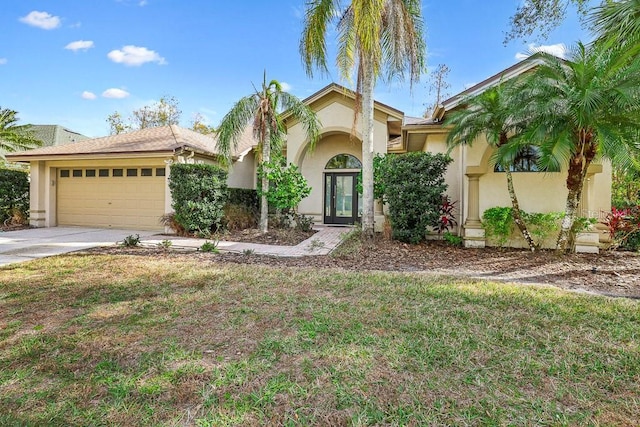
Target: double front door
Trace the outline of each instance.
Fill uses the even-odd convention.
[[[334,172],[330,173],[325,173],[325,179],[324,192],[325,196],[324,211],[324,224],[353,224],[360,221],[361,217],[360,209],[362,204],[361,197],[356,188],[359,172]]]

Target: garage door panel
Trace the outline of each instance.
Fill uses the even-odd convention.
[[[126,177],[85,177],[83,172],[83,177],[62,177],[58,178],[57,195],[57,208],[58,224],[63,225],[73,225],[120,228],[150,229],[159,230],[163,228],[159,223],[159,218],[164,214],[165,200],[165,177],[146,176]]]

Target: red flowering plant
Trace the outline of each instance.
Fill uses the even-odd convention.
[[[632,206],[634,207],[619,209],[614,206],[609,214],[608,214],[604,223],[606,224],[613,242],[612,249],[623,248],[623,249],[636,250],[640,247],[640,206]]]
[[[439,220],[434,228],[439,234],[450,231],[453,228],[457,226],[457,222],[455,214],[456,208],[456,201],[452,201],[448,195],[443,195],[439,213]]]

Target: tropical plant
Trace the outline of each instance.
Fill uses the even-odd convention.
[[[637,44],[640,38],[640,0],[620,0],[616,1],[607,1],[596,7],[592,10],[589,16],[589,21],[595,33],[598,38],[598,42],[608,44],[612,47],[624,45],[623,46],[629,47]]]
[[[538,248],[526,225],[521,213],[511,171],[511,166],[516,155],[523,147],[515,143],[525,127],[524,118],[517,115],[522,111],[514,102],[517,86],[514,82],[508,81],[502,83],[466,100],[464,108],[449,113],[445,121],[445,125],[452,126],[447,138],[447,143],[451,149],[456,146],[466,144],[470,145],[481,135],[485,135],[488,144],[495,149],[491,162],[499,164],[505,173],[507,187],[513,210],[513,219],[532,252]]]
[[[12,152],[41,146],[42,142],[36,139],[30,131],[30,125],[19,125],[18,113],[16,111],[0,107],[0,157],[4,158],[3,152]]]
[[[568,61],[541,52],[544,63],[538,66],[525,81],[522,91],[528,102],[528,113],[536,120],[527,132],[526,138],[540,146],[539,165],[546,170],[559,170],[563,166],[567,168],[566,187],[568,191],[564,215],[556,245],[557,251],[566,252],[572,250],[574,238],[573,224],[577,214],[577,210],[589,166],[600,157],[609,158],[615,165],[628,165],[638,152],[638,130],[640,126],[640,58],[631,56],[628,51],[607,49],[598,44],[587,47],[579,42],[570,52]]]
[[[239,100],[224,117],[217,130],[219,151],[230,164],[232,151],[236,149],[239,141],[248,125],[252,126],[253,136],[258,143],[258,149],[261,154],[260,159],[261,163],[269,164],[271,157],[271,149],[280,150],[287,130],[281,113],[287,111],[291,117],[301,122],[304,127],[308,139],[312,148],[319,138],[320,124],[315,112],[295,96],[284,91],[281,84],[275,79],[267,83],[265,72],[261,89]],[[268,203],[265,195],[269,189],[269,179],[263,179],[259,228],[265,234],[268,230]],[[268,166],[264,172],[269,173]]]
[[[374,104],[373,93],[376,82],[381,75],[390,79],[397,76],[403,77],[408,70],[410,83],[417,82],[425,67],[426,56],[420,0],[353,0],[345,7],[345,2],[338,0],[308,0],[304,26],[300,43],[300,51],[307,74],[312,77],[314,68],[328,74],[327,53],[327,33],[331,24],[335,23],[338,35],[337,66],[343,79],[350,82],[355,73],[356,106],[354,120],[354,126],[360,112],[362,113],[362,143],[363,205],[362,220],[363,236],[372,237],[374,230],[374,209],[373,168],[374,146],[373,130],[374,118]]]

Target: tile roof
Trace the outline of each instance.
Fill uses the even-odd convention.
[[[182,148],[193,150],[204,155],[213,156],[218,154],[215,136],[201,134],[191,130],[174,125],[143,129],[141,130],[55,146],[45,147],[14,153],[8,155],[9,161],[13,158],[32,158],[54,156],[65,156],[103,154],[114,154],[164,152],[172,153]],[[242,136],[238,144],[238,149],[233,151],[234,156],[256,144],[249,129]]]

